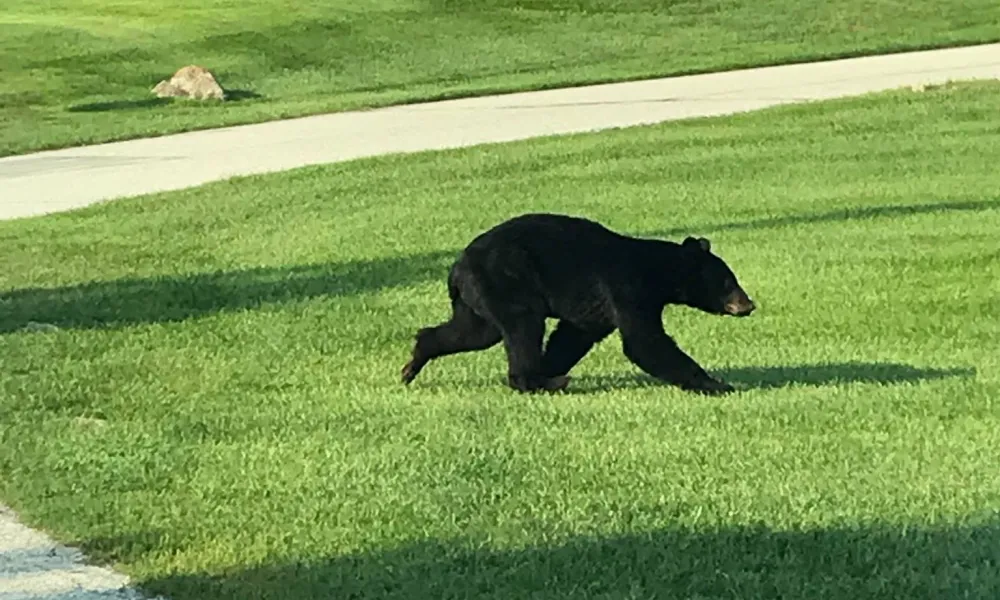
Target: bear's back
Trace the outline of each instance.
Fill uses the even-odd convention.
[[[510,219],[481,234],[471,242],[464,252],[464,260],[487,277],[496,289],[531,289],[544,295],[553,305],[572,297],[574,302],[604,302],[601,290],[617,286],[621,279],[636,279],[643,269],[641,264],[649,253],[648,241],[619,234],[594,221],[578,217],[545,213],[529,213]]]
[[[569,251],[580,258],[596,253],[606,253],[609,248],[632,239],[612,231],[599,223],[580,217],[546,213],[530,213],[515,217],[497,225],[476,237],[469,245],[469,249],[508,251],[518,249],[549,254],[557,254]]]

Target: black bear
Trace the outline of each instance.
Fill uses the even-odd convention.
[[[485,349],[503,341],[508,361],[508,384],[522,392],[564,390],[569,380],[567,373],[600,341],[618,328],[625,356],[646,373],[683,389],[708,394],[733,392],[733,387],[710,376],[667,335],[662,324],[662,310],[668,304],[686,305],[716,315],[748,316],[756,307],[725,262],[712,253],[708,239],[688,237],[681,243],[625,236],[587,219],[565,215],[541,213],[517,216],[479,235],[464,250],[450,269],[447,284],[452,307],[452,317],[440,325],[419,330],[411,358],[402,371],[402,381],[409,385],[429,361],[442,356]],[[560,319],[543,351],[546,317]]]

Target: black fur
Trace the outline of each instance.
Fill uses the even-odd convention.
[[[487,349],[502,341],[508,357],[508,380],[510,387],[524,392],[563,389],[568,381],[567,373],[599,342],[618,329],[622,338],[624,354],[645,372],[684,389],[712,394],[731,392],[733,387],[710,376],[667,335],[662,326],[662,309],[668,304],[686,305],[712,314],[746,316],[756,308],[725,263],[713,254],[708,239],[688,237],[683,243],[624,236],[588,219],[554,214],[526,214],[506,221],[474,238],[449,271],[448,288],[453,314],[447,322],[418,331],[411,361],[403,368],[402,379],[408,385],[429,361],[448,354]],[[543,350],[545,318],[560,320]]]

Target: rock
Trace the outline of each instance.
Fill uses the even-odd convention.
[[[59,328],[52,324],[29,321],[23,328],[24,331],[35,332],[54,332],[59,330]]]
[[[212,74],[205,68],[195,65],[189,65],[180,69],[168,80],[163,80],[154,87],[152,92],[161,98],[168,97],[187,97],[201,100],[212,98],[225,101],[225,93]]]

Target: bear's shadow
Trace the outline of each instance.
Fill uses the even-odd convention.
[[[973,368],[922,368],[904,364],[883,362],[844,362],[772,366],[755,366],[709,369],[710,374],[731,384],[739,391],[776,389],[791,386],[834,386],[855,383],[890,385],[940,379],[952,377],[970,377],[976,375]],[[662,386],[668,385],[644,373],[639,372],[609,376],[590,376],[582,374],[572,378],[568,390],[581,393]]]
[[[755,366],[708,369],[711,375],[729,383],[739,391],[766,390],[795,386],[823,387],[859,383],[891,385],[956,377],[968,378],[974,376],[976,372],[974,368],[923,368],[899,363],[879,362],[843,362],[772,366]],[[563,393],[582,394],[654,387],[673,387],[642,372],[623,373],[612,375],[588,375],[578,368],[575,375],[572,371],[570,385]],[[459,383],[464,387],[492,388],[506,383],[495,377],[474,377]],[[419,387],[454,389],[455,382],[432,382],[428,381]]]

